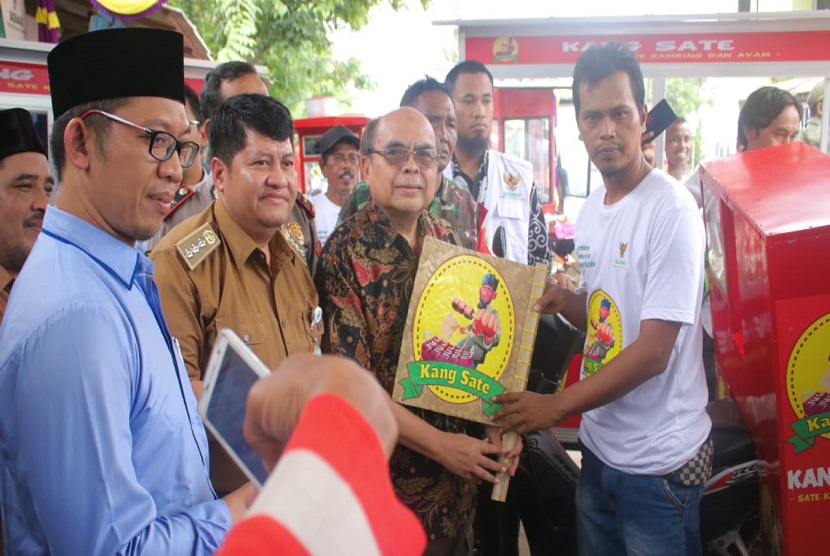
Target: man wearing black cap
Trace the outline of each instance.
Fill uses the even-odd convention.
[[[92,32],[76,36],[56,46],[47,57],[55,122],[50,144],[61,186],[44,217],[43,230],[15,284],[0,333],[0,423],[0,489],[6,543],[13,553],[87,554],[212,554],[233,522],[242,515],[250,486],[218,501],[208,478],[207,440],[175,338],[170,335],[158,299],[152,262],[134,248],[136,240],[149,239],[158,229],[182,177],[182,169],[194,161],[199,145],[178,140],[188,129],[183,103],[183,40],[180,33],[134,28]]]
[[[327,181],[327,190],[311,197],[316,213],[315,220],[317,231],[320,241],[324,243],[329,235],[336,225],[341,208],[356,184],[358,175],[358,149],[361,141],[350,129],[342,125],[338,125],[328,130],[320,139],[320,168]]]
[[[40,232],[44,214],[54,183],[50,173],[45,150],[38,137],[30,114],[22,108],[0,111],[0,323],[2,321],[12,286]]]

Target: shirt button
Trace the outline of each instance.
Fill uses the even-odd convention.
[[[283,328],[287,327],[287,321],[282,319],[281,324]]]
[[[247,333],[246,332],[243,336],[243,341],[247,342],[246,343],[250,341],[250,335]]]

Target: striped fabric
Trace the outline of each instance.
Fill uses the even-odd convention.
[[[395,496],[389,478],[388,465],[375,432],[351,405],[337,396],[325,394],[316,397],[308,404],[282,457],[250,509],[248,518],[232,530],[219,554],[224,556],[242,554],[327,555],[420,555],[425,547],[425,536],[418,520]]]

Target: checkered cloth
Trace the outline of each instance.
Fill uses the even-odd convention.
[[[697,454],[678,469],[664,476],[669,481],[687,487],[702,485],[710,477],[713,464],[713,442],[710,436],[702,445]]]

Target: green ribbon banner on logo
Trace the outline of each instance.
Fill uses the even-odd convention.
[[[474,395],[482,400],[482,410],[485,415],[490,416],[497,412],[503,405],[492,403],[492,397],[504,392],[504,386],[494,379],[476,370],[460,365],[447,362],[435,361],[417,361],[406,364],[409,377],[399,381],[405,390],[401,400],[406,400],[419,397],[425,386],[437,386],[456,389]]]
[[[807,417],[795,422],[790,425],[796,434],[786,440],[795,446],[795,455],[812,447],[815,442],[815,438],[824,434],[830,433],[830,411],[816,415]]]

